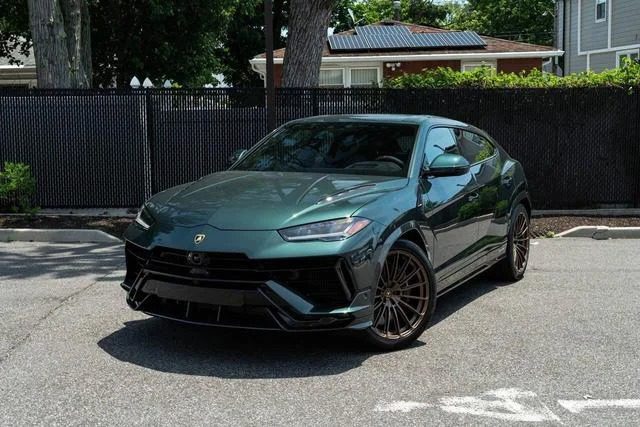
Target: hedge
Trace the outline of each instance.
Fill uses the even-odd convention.
[[[561,77],[535,69],[529,72],[515,73],[497,73],[493,70],[485,67],[466,72],[455,71],[450,68],[440,68],[428,70],[418,74],[406,74],[385,81],[385,87],[394,88],[453,88],[457,87],[474,88],[565,88],[588,87],[619,87],[631,90],[635,87],[640,87],[640,63],[628,60],[623,67],[596,73],[589,71]]]

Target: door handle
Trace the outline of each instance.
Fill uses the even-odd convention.
[[[468,202],[473,202],[479,199],[479,195],[478,193],[474,193],[468,196]]]

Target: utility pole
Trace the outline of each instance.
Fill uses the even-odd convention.
[[[275,94],[274,71],[274,59],[273,52],[274,42],[273,19],[273,0],[265,0],[264,5],[264,23],[266,56],[266,111],[268,132],[271,132],[275,127]]]

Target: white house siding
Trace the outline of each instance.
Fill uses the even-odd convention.
[[[618,46],[640,44],[640,0],[622,1],[618,0],[614,0],[612,6],[613,6],[612,15],[612,46]]]
[[[558,26],[558,31],[564,31],[564,38],[558,37],[558,41],[564,39],[564,46],[557,46],[561,49],[565,50],[564,69],[565,74],[580,72],[589,69],[597,72],[617,67],[617,52],[640,48],[640,0],[608,0],[607,9],[607,19],[602,22],[595,23],[596,0],[560,0],[560,7],[565,7],[563,25]],[[609,38],[609,27],[611,32]]]
[[[582,27],[581,40],[581,51],[589,51],[608,48],[608,19],[601,22],[595,22],[596,0],[581,0],[581,23]]]
[[[616,64],[616,56],[615,52],[605,52],[607,53],[593,54],[590,57],[590,70],[596,72],[600,72],[609,69],[615,68]]]
[[[35,61],[33,51],[32,49],[29,56],[23,56],[16,52],[13,56],[22,61],[23,65],[19,66],[10,64],[8,58],[0,57],[0,88],[7,87],[27,87],[31,88],[37,86],[37,81]]]

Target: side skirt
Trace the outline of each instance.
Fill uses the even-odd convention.
[[[493,250],[484,256],[474,262],[475,266],[471,272],[440,291],[436,294],[438,298],[450,292],[456,288],[466,283],[477,276],[488,270],[501,260],[505,258],[506,254],[506,243]],[[461,271],[470,267],[468,266],[460,270]]]

